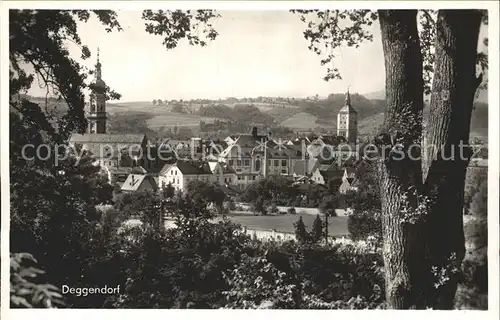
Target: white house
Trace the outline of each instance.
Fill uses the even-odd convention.
[[[345,194],[349,191],[357,191],[358,189],[358,185],[359,181],[356,176],[356,169],[351,167],[347,167],[346,169],[345,167],[344,173],[342,179],[342,183],[340,187],[339,186],[339,191],[341,194]]]
[[[153,177],[148,175],[142,174],[133,174],[133,173],[128,176],[126,180],[121,187],[121,191],[124,192],[146,191],[148,190],[152,191],[156,191],[158,188],[155,181]]]
[[[232,168],[228,165],[213,161],[208,162],[188,160],[177,160],[177,162],[173,164],[168,164],[163,167],[159,174],[159,184],[160,188],[163,188],[170,184],[177,190],[184,190],[187,185],[190,181],[196,180],[208,182],[218,183],[222,185],[228,185],[233,184],[236,179],[236,174]]]

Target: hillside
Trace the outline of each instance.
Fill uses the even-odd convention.
[[[148,135],[178,128],[185,128],[194,134],[200,131],[200,123],[211,124],[216,120],[229,121],[236,125],[223,126],[218,129],[223,131],[228,128],[231,134],[235,129],[242,132],[254,125],[269,127],[286,127],[296,131],[306,131],[313,130],[336,131],[336,115],[344,103],[345,94],[330,94],[327,99],[320,100],[300,99],[290,99],[287,105],[281,98],[280,103],[259,101],[267,98],[245,99],[251,102],[243,103],[233,99],[223,103],[207,100],[192,102],[170,102],[154,106],[152,102],[111,102],[107,104],[107,110],[110,117],[110,125],[113,130],[126,131],[148,130]],[[358,113],[358,127],[361,135],[371,134],[378,130],[384,120],[385,101],[377,99],[367,99],[364,95],[356,94],[351,94],[351,103]],[[471,126],[471,136],[487,140],[488,128],[488,105],[478,100],[485,98],[486,92],[479,97],[472,115]],[[46,109],[60,113],[64,112],[68,109],[63,102],[50,100]],[[34,102],[44,105],[46,100],[42,98],[30,98]],[[373,93],[367,95],[377,97],[383,95],[383,91]],[[429,112],[427,106],[425,113]]]
[[[476,102],[475,107],[472,113],[471,124],[471,132],[470,134],[471,138],[477,137],[484,141],[488,141],[488,105],[484,103],[480,102]],[[366,117],[358,122],[358,127],[359,133],[363,135],[368,134],[372,134],[378,130],[383,123],[384,119],[384,113],[382,112],[372,116]],[[424,110],[424,126],[429,113],[429,107],[427,106]]]
[[[380,100],[385,100],[385,90],[381,90],[376,92],[364,93],[363,96],[371,100],[375,99]],[[475,102],[489,103],[488,102],[488,91],[487,89],[485,90],[480,90],[475,100]],[[425,99],[428,100],[430,96],[426,96]]]

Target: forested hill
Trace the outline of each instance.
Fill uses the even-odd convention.
[[[237,124],[243,130],[254,125],[262,125],[268,127],[286,127],[296,131],[336,130],[336,117],[339,111],[345,103],[345,93],[329,94],[326,99],[278,98],[269,98],[261,97],[253,99],[234,99],[230,101],[218,100],[211,101],[204,100],[195,107],[194,101],[187,101],[172,103],[166,102],[162,105],[155,105],[151,102],[116,102],[108,103],[108,112],[110,116],[110,130],[120,132],[143,132],[153,136],[156,131],[172,129],[176,126],[190,128],[193,134],[200,130],[200,123],[211,123],[217,119],[232,122],[233,126]],[[377,99],[369,99],[360,94],[351,93],[351,104],[358,114],[358,121],[360,134],[370,134],[378,130],[383,121],[386,107],[385,100]],[[471,135],[486,140],[488,132],[488,104],[477,100],[471,121]],[[48,108],[60,113],[67,109],[63,102],[50,99],[48,103]],[[45,98],[26,97],[35,102],[45,105]],[[429,108],[427,104],[424,110],[424,117],[428,114]],[[484,99],[485,93],[480,96]],[[380,94],[370,96],[382,96]]]

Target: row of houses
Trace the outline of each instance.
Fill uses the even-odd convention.
[[[168,140],[158,144],[150,144],[145,134],[122,134],[73,135],[69,142],[76,148],[89,151],[95,158],[95,162],[99,165],[112,183],[119,185],[122,191],[127,192],[147,189],[158,190],[170,185],[177,190],[184,190],[189,181],[196,180],[211,182],[241,190],[245,189],[250,184],[269,175],[284,175],[298,183],[324,184],[333,179],[339,180],[339,188],[344,182],[344,189],[350,187],[353,181],[347,166],[348,160],[357,154],[353,151],[344,151],[335,149],[335,144],[342,142],[335,137],[321,136],[313,138],[298,138],[294,140],[283,141],[273,138],[271,134],[258,134],[256,127],[250,134],[243,134],[236,136],[230,136],[223,140],[216,140],[193,138],[187,141]]]

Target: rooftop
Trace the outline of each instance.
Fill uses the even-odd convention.
[[[114,143],[137,144],[142,144],[147,138],[145,134],[108,134],[110,133],[102,134],[77,134],[75,133],[71,135],[69,142],[74,143]]]

